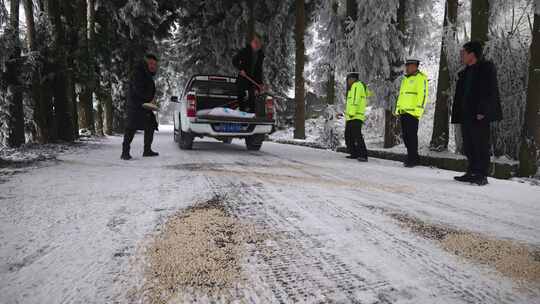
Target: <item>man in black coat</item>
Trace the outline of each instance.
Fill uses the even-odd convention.
[[[254,34],[248,46],[238,52],[233,58],[232,62],[235,67],[239,70],[239,74],[237,82],[239,99],[240,99],[240,110],[251,112],[255,112],[255,93],[259,93],[264,90],[263,79],[263,69],[264,53],[262,50],[262,45],[261,38],[258,34]],[[255,81],[258,85],[255,84],[247,78],[248,77]],[[246,101],[246,91],[248,91],[248,98]]]
[[[502,120],[502,112],[498,86],[496,67],[493,63],[483,59],[483,49],[481,43],[472,41],[463,46],[462,55],[463,63],[467,66],[459,74],[452,111],[452,123],[461,125],[464,151],[469,163],[466,175],[455,177],[456,181],[467,182],[486,186],[490,162],[490,123]]]
[[[156,118],[153,112],[143,107],[143,103],[155,103],[155,99],[156,89],[153,77],[154,77],[157,71],[157,64],[158,60],[155,55],[150,54],[145,56],[144,60],[136,67],[130,81],[127,102],[127,117],[121,159],[128,160],[132,158],[130,154],[130,145],[137,130],[144,130],[144,157],[158,156],[159,154],[153,151],[151,147],[154,135],[154,131],[158,129]]]

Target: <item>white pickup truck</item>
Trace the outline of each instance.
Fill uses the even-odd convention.
[[[211,137],[230,144],[234,138],[244,139],[248,150],[256,151],[260,149],[266,136],[275,130],[275,119],[274,102],[272,96],[262,95],[257,97],[255,114],[248,115],[228,115],[228,111],[239,114],[246,114],[231,111],[239,105],[237,92],[236,77],[208,75],[196,75],[190,79],[180,97],[172,96],[170,101],[174,103],[174,141],[178,143],[181,149],[192,149],[195,138]]]

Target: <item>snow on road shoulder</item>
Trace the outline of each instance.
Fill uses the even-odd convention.
[[[36,168],[45,165],[46,162],[56,160],[58,156],[67,153],[73,153],[77,151],[86,150],[98,147],[101,139],[95,138],[82,140],[73,143],[65,143],[38,145],[39,144],[28,144],[18,148],[0,147],[0,183],[4,182],[12,176],[19,173],[25,172],[32,168]]]

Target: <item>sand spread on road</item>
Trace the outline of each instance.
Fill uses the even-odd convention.
[[[464,231],[425,222],[417,218],[408,215],[392,213],[391,216],[395,219],[403,226],[409,229],[413,232],[425,238],[438,241],[442,247],[447,251],[458,256],[474,262],[489,266],[495,269],[500,273],[520,283],[531,284],[536,287],[540,288],[540,249],[511,240],[503,240],[493,239],[480,234]]]
[[[183,292],[198,293],[217,298],[226,297],[228,289],[240,287],[246,279],[242,271],[241,263],[246,253],[244,244],[253,240],[254,230],[248,225],[244,225],[237,219],[231,216],[224,208],[224,198],[216,197],[208,201],[178,213],[170,218],[166,223],[147,252],[148,265],[146,273],[146,282],[144,287],[145,303],[167,303],[172,299],[181,298]]]

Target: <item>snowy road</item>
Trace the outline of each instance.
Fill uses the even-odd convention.
[[[180,151],[168,130],[156,136],[155,150],[161,153],[159,158],[145,159],[141,157],[142,135],[137,135],[132,153],[137,158],[129,163],[119,161],[121,138],[115,137],[104,140],[100,147],[60,156],[59,161],[12,177],[0,186],[0,303],[128,303],[127,295],[132,284],[140,279],[130,265],[130,259],[148,236],[170,215],[201,200],[210,198],[216,194],[227,195],[235,215],[281,236],[279,242],[269,243],[270,252],[253,251],[248,268],[252,286],[244,291],[244,301],[254,303],[503,303],[540,303],[540,286],[522,287],[488,267],[473,264],[447,252],[435,243],[403,228],[382,210],[405,214],[432,223],[479,233],[493,238],[515,240],[540,247],[540,187],[508,181],[492,180],[489,186],[482,188],[458,184],[451,180],[456,173],[426,168],[404,169],[398,163],[372,159],[366,165],[345,159],[343,154],[269,143],[265,143],[261,152],[247,152],[240,141],[230,145],[213,142],[196,142],[194,151]]]

